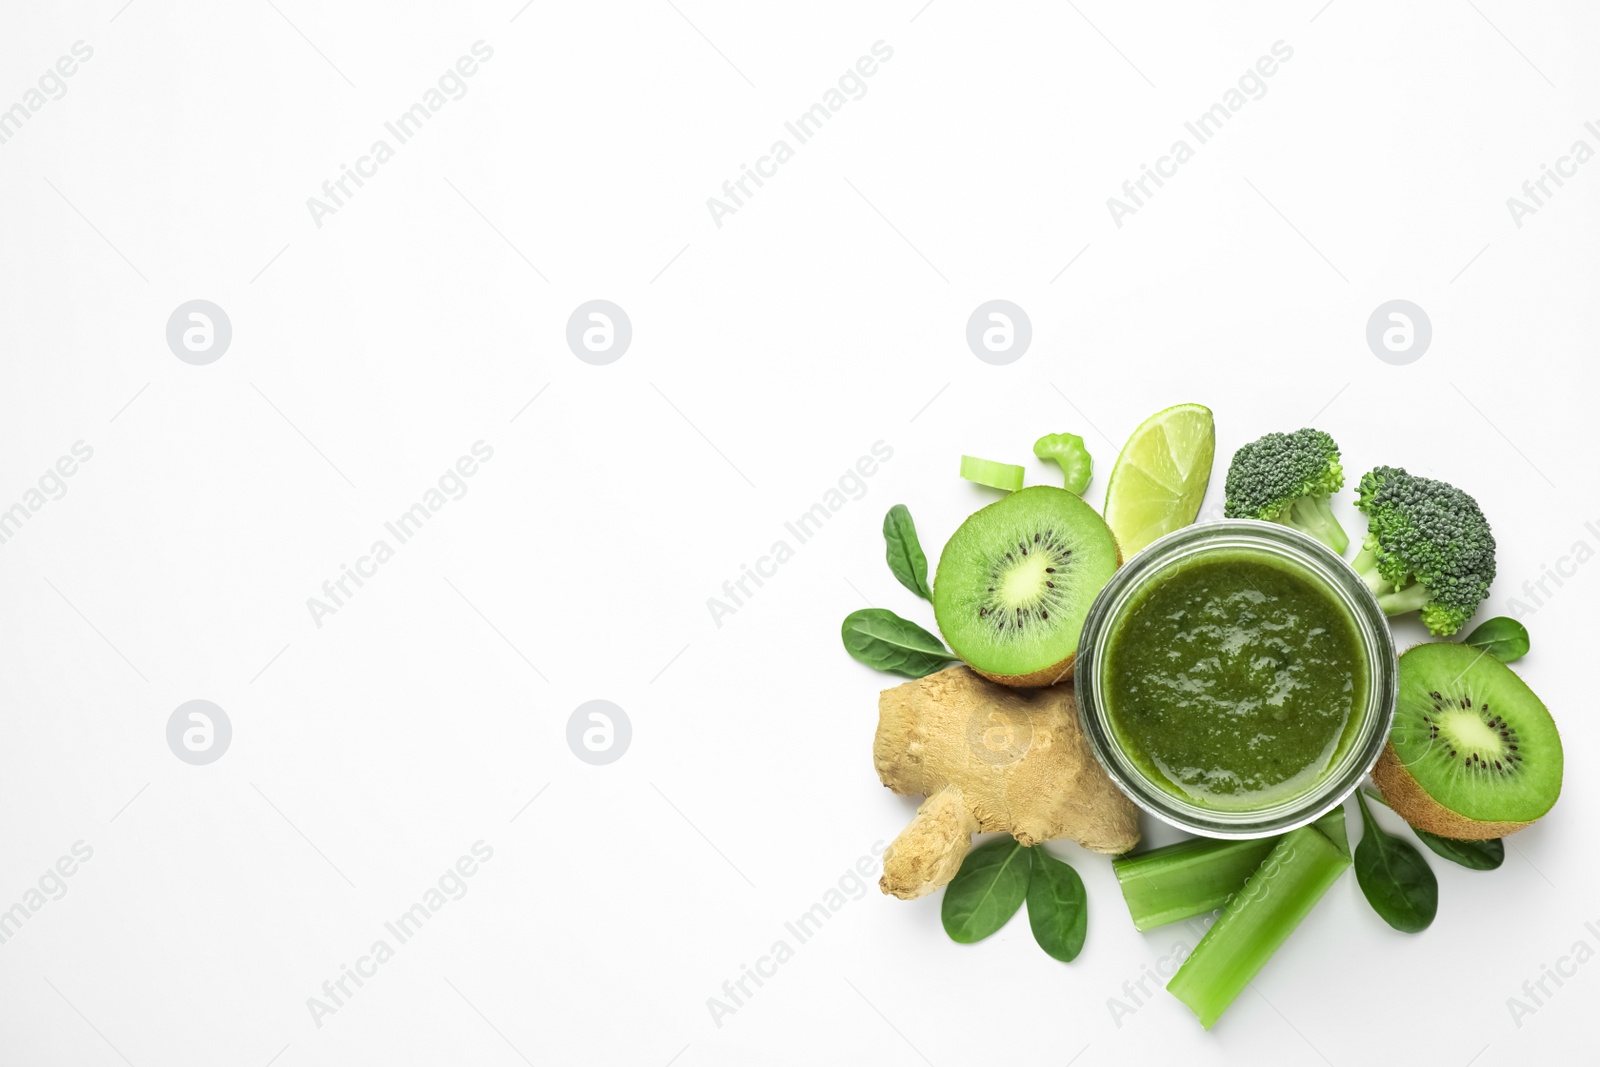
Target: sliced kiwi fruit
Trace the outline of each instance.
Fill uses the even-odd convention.
[[[939,627],[954,652],[980,674],[993,681],[1016,686],[1046,686],[1070,677],[1082,627],[1092,601],[1121,563],[1117,542],[1102,518],[1077,495],[1057,487],[1037,486],[1020,490],[970,516],[946,543],[937,566],[932,602]]]
[[[1529,825],[1550,810],[1559,795],[1563,773],[1563,751],[1559,735],[1547,708],[1519,676],[1497,659],[1467,645],[1432,642],[1412,648],[1399,658],[1398,702],[1389,741],[1372,773],[1387,803],[1414,827],[1443,837],[1465,840],[1497,839]]]

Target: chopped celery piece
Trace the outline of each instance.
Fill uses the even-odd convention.
[[[1348,856],[1350,852],[1344,802],[1341,803],[1311,824],[1326,836]]]
[[[1023,487],[1025,472],[1024,467],[963,455],[961,459],[960,474],[962,478],[987,486],[1009,492],[1015,492]]]
[[[1142,931],[1222,908],[1266,858],[1279,837],[1245,840],[1195,838],[1113,861],[1113,866],[1136,928]],[[1350,853],[1342,803],[1311,824],[1343,852]]]
[[[1295,830],[1281,837],[1261,865],[1232,899],[1170,982],[1167,989],[1195,1013],[1204,1028],[1209,1029],[1351,863],[1349,855],[1313,824]]]
[[[1113,867],[1136,928],[1140,931],[1213,911],[1223,906],[1231,895],[1237,892],[1270,853],[1277,839],[1227,840],[1196,838],[1113,861]]]
[[[1056,462],[1063,472],[1064,486],[1067,490],[1081,496],[1092,478],[1092,457],[1085,447],[1082,436],[1067,433],[1042,436],[1034,444],[1034,454],[1039,458]]]

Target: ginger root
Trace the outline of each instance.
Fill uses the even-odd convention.
[[[1070,838],[1092,851],[1120,855],[1139,841],[1137,809],[1097,764],[1080,728],[1071,686],[1023,689],[988,682],[965,666],[956,666],[881,692],[880,717],[874,744],[874,760],[881,782],[896,793],[927,796],[914,818],[885,851],[881,891],[905,899],[920,897],[948,883],[956,874],[976,832],[1009,832],[1025,846],[1056,838]]]

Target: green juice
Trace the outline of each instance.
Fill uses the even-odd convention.
[[[1192,803],[1223,810],[1255,809],[1289,800],[1310,791],[1355,738],[1370,684],[1357,625],[1335,594],[1307,572],[1280,558],[1239,550],[1204,554],[1149,585],[1123,614],[1109,642],[1105,675],[1107,719],[1128,757],[1165,790]]]

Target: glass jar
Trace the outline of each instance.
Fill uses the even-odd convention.
[[[1189,526],[1154,541],[1118,570],[1090,607],[1080,641],[1074,681],[1080,720],[1094,754],[1114,782],[1142,809],[1172,825],[1195,834],[1219,838],[1256,838],[1280,834],[1315,820],[1342,802],[1358,787],[1380,756],[1391,728],[1397,693],[1397,660],[1388,620],[1369,589],[1344,559],[1316,540],[1280,524],[1250,520],[1228,520]],[[1304,791],[1255,806],[1211,806],[1158,781],[1128,753],[1109,715],[1107,696],[1110,643],[1131,606],[1139,602],[1141,595],[1194,563],[1220,556],[1263,558],[1319,587],[1341,606],[1352,627],[1367,674],[1366,697],[1351,709],[1356,730],[1346,732],[1330,763]]]

